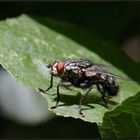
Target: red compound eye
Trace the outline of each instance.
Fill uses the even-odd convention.
[[[56,68],[57,70],[58,75],[59,74],[63,73],[64,69],[64,62],[63,61],[59,61],[57,64]]]

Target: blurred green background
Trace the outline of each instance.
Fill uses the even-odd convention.
[[[51,2],[47,1],[37,2],[21,2],[0,2],[0,19],[2,20],[18,16],[23,13],[33,16],[49,17],[58,19],[64,21],[70,22],[89,30],[101,38],[107,41],[115,43],[118,47],[122,47],[123,50],[129,55],[131,59],[138,63],[140,62],[140,45],[139,41],[140,21],[139,11],[140,7],[140,2]],[[48,111],[46,101],[45,103],[41,95],[36,94],[36,91],[33,91],[15,82],[13,78],[1,67],[0,74],[0,127],[0,138],[101,138],[97,128],[97,125],[85,122],[78,119],[60,117],[53,114]],[[22,102],[18,102],[19,98]],[[8,97],[12,94],[12,97]]]

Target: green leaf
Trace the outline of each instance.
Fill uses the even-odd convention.
[[[131,97],[130,97],[127,99],[120,105],[113,110],[113,111],[105,113],[102,126],[101,125],[100,130],[102,133],[102,137],[107,138],[140,138],[140,92],[138,92],[135,96]]]
[[[126,77],[126,75],[123,71],[139,82],[137,73],[133,74],[131,70],[135,70],[136,72],[140,70],[137,66],[137,64],[133,63],[121,50],[112,44],[110,44],[101,39],[98,38],[91,33],[76,26],[69,24],[50,19],[38,20],[42,23],[40,23],[25,15],[22,15],[16,18],[8,19],[0,22],[0,62],[6,70],[14,76],[16,80],[31,88],[41,88],[45,89],[49,87],[50,75],[46,69],[45,65],[51,63],[57,59],[66,59],[70,58],[77,59],[88,59],[96,63],[107,64],[115,64],[118,68],[113,70],[113,72],[119,75]],[[61,88],[61,93],[60,106],[52,111],[59,115],[63,116],[68,117],[80,118],[78,111],[79,107],[79,102],[82,90],[74,88],[70,90]],[[83,112],[85,116],[81,118],[85,121],[101,123],[105,112],[110,110],[99,103],[100,96],[95,87],[82,106]],[[111,110],[116,106],[112,105],[115,103],[120,103],[130,96],[135,95],[140,89],[139,85],[133,82],[118,80],[121,89],[119,95],[111,98],[110,105]],[[56,85],[59,81],[59,78],[55,78],[54,87],[46,94],[42,94],[48,102],[49,107],[53,106],[56,102]],[[124,64],[131,66],[128,70]],[[118,60],[122,60],[119,63]],[[116,58],[114,54],[116,54]]]

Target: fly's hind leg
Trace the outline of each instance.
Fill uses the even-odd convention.
[[[105,95],[105,88],[101,85],[98,84],[96,85],[98,90],[102,95],[101,99],[105,104],[107,107],[107,98],[106,100],[107,97]]]
[[[51,109],[57,108],[58,106],[58,104],[60,100],[60,94],[59,90],[60,86],[65,86],[63,87],[71,86],[71,84],[72,83],[63,81],[57,85],[57,100],[55,106],[52,106]]]

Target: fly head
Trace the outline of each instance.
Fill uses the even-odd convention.
[[[50,64],[46,65],[46,66],[52,75],[57,76],[61,76],[59,75],[63,74],[64,70],[64,62],[60,60],[56,60],[52,65]]]

